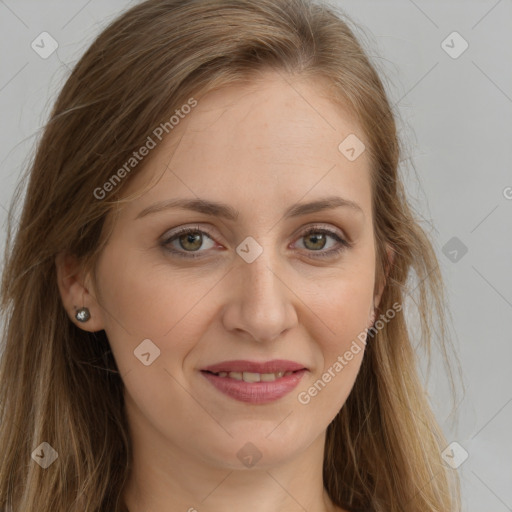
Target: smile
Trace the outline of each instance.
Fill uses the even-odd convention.
[[[301,370],[271,373],[239,372],[228,372],[224,371],[216,373],[204,370],[200,372],[213,386],[216,390],[233,399],[243,402],[253,404],[266,404],[280,399],[292,391],[299,384],[304,374],[309,370],[301,369]]]
[[[233,371],[229,372],[223,371],[218,373],[212,372],[212,373],[220,377],[223,377],[251,383],[258,382],[271,382],[286,376],[290,375],[295,372],[289,371],[285,372],[281,371],[273,373],[240,372],[235,372]]]

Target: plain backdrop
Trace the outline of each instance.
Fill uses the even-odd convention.
[[[452,335],[461,364],[466,392],[457,398],[454,424],[447,384],[439,358],[434,350],[432,377],[426,381],[434,408],[451,446],[448,451],[462,479],[464,512],[512,512],[512,371],[512,169],[512,4],[511,0],[460,1],[397,0],[393,1],[334,1],[363,31],[357,33],[380,71],[398,115],[399,128],[406,147],[401,170],[406,181],[411,202],[425,221],[424,226],[433,238],[448,291],[447,311],[452,314]],[[0,114],[0,220],[3,224],[0,243],[4,246],[6,213],[16,183],[27,164],[56,95],[73,66],[103,26],[135,2],[120,0],[27,1],[0,0]],[[31,46],[45,31],[59,44],[53,53],[44,60]]]

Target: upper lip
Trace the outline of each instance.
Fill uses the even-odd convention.
[[[208,371],[216,373],[225,371],[226,372],[241,372],[264,373],[275,373],[280,371],[284,372],[289,371],[294,371],[306,369],[304,365],[293,361],[277,359],[265,362],[259,362],[243,360],[238,360],[224,361],[201,369],[201,371]]]

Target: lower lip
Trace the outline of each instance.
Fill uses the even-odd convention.
[[[262,382],[248,383],[242,380],[241,381],[227,377],[220,377],[208,372],[201,371],[202,375],[221,392],[239,401],[255,404],[263,404],[275,401],[281,398],[292,391],[296,387],[307,370],[304,369],[270,382]]]

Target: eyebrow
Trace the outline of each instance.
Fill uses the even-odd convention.
[[[186,199],[172,199],[159,202],[149,206],[144,209],[136,216],[136,220],[155,213],[171,209],[185,209],[212,216],[223,218],[232,221],[237,220],[239,212],[229,205],[223,203],[202,199]],[[364,216],[362,208],[355,202],[338,196],[330,196],[307,203],[297,204],[293,205],[286,210],[284,214],[284,218],[292,218],[304,215],[337,208],[341,207],[345,207],[360,213]]]

